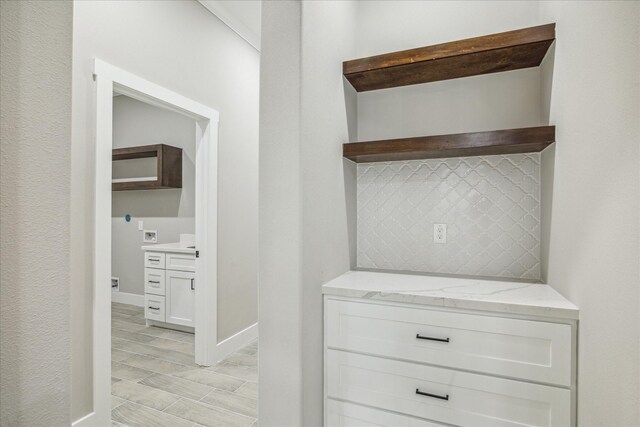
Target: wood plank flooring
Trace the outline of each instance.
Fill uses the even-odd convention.
[[[145,325],[143,308],[119,303],[112,303],[112,427],[119,427],[257,427],[257,369],[258,343],[254,342],[230,356],[216,366],[208,368],[199,367],[194,360],[194,335]]]

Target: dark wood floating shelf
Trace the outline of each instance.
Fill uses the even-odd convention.
[[[115,191],[182,188],[182,149],[168,145],[162,144],[139,146],[113,149],[112,154],[112,161],[157,157],[157,173],[155,177],[141,178],[132,178],[126,181],[116,180],[112,183],[112,190]]]
[[[386,140],[351,143],[343,144],[343,156],[357,163],[440,158],[540,152],[555,141],[555,126],[537,127],[445,135],[416,137]]]
[[[355,89],[359,92],[417,84],[534,67],[539,66],[549,47],[555,39],[555,23],[467,39],[348,61],[343,62],[343,74]]]

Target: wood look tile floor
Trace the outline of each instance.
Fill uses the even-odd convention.
[[[145,326],[143,308],[119,303],[112,303],[112,413],[112,426],[125,427],[257,427],[257,367],[258,347],[256,341],[228,357],[217,365],[209,368],[199,367],[194,360],[194,335],[167,329]]]

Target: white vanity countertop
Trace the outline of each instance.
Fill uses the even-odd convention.
[[[144,251],[165,252],[177,253],[195,254],[195,248],[190,248],[187,246],[194,246],[193,242],[178,242],[174,243],[158,244],[149,245],[145,245],[140,248]]]
[[[418,304],[462,309],[479,310],[522,315],[569,319],[579,319],[579,309],[550,286],[545,284],[485,280],[481,279],[387,273],[360,271],[350,271],[322,285],[323,294],[328,295],[394,302]]]

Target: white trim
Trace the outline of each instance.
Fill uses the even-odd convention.
[[[111,297],[111,301],[113,302],[132,305],[140,307],[144,307],[144,295],[135,294],[131,293],[119,292],[112,292]]]
[[[224,5],[225,1],[207,0],[198,0],[205,8],[219,19],[227,26],[259,52],[261,48],[261,37],[260,33],[256,34],[252,29],[230,13]]]
[[[111,326],[110,293],[111,263],[112,140],[113,102],[114,91],[152,105],[178,112],[196,120],[196,244],[201,255],[196,260],[196,317],[195,362],[205,366],[213,365],[219,358],[217,354],[217,177],[218,126],[219,113],[213,109],[95,58],[94,73],[96,85],[95,150],[95,182],[93,249],[93,349],[93,411],[92,426],[110,426]]]
[[[71,423],[72,427],[95,427],[97,424],[95,418],[95,412],[92,412],[87,415]]]
[[[217,350],[216,354],[220,357],[218,361],[235,352],[258,338],[258,323],[254,323],[254,324],[217,344]]]

